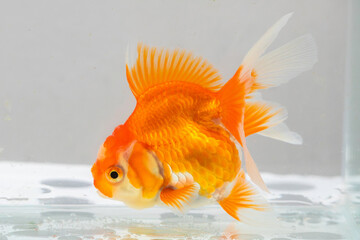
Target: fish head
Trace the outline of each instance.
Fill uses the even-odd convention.
[[[123,186],[130,184],[127,178],[128,164],[128,160],[132,150],[132,147],[135,141],[129,130],[124,125],[120,125],[113,131],[112,135],[108,136],[103,144],[100,148],[96,161],[93,165],[91,170],[93,177],[94,181],[94,185],[102,196],[109,198],[113,198],[119,190],[125,187],[131,187],[129,186]]]
[[[98,191],[99,195],[103,197],[124,202],[127,205],[136,208],[152,207],[155,203],[155,199],[144,196],[142,186],[138,176],[133,169],[138,165],[138,159],[133,159],[139,157],[139,143],[134,139],[125,126],[121,125],[114,130],[113,134],[108,137],[100,148],[96,162],[93,165],[91,169],[94,181],[94,185]],[[131,162],[130,157],[134,160]],[[139,167],[144,168],[141,165]]]

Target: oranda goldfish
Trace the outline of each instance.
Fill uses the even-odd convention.
[[[157,205],[164,205],[180,210],[199,205],[196,203],[208,203],[217,202],[229,214],[237,220],[241,219],[246,209],[261,210],[268,209],[262,193],[252,182],[262,189],[267,190],[246,144],[246,137],[255,133],[294,144],[300,144],[302,140],[299,134],[291,131],[283,122],[287,117],[286,110],[280,106],[263,101],[255,91],[280,85],[304,71],[311,69],[317,60],[316,53],[316,46],[312,37],[307,35],[298,38],[268,53],[263,54],[277,36],[292,14],[287,14],[272,26],[260,39],[246,55],[233,77],[222,86],[221,77],[217,70],[206,61],[184,50],[165,50],[138,44],[136,63],[132,66],[126,65],[126,73],[128,84],[137,101],[135,109],[125,123],[116,127],[100,148],[96,162],[91,169],[95,187],[106,197],[121,201],[133,208],[145,208]],[[248,180],[242,166],[239,151],[236,146],[237,141],[242,147],[246,168],[250,179]]]

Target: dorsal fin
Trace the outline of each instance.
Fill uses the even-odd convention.
[[[131,68],[126,63],[126,73],[128,82],[131,90],[136,98],[137,98],[150,88],[161,83],[172,81],[176,81],[191,82],[199,85],[203,87],[214,91],[219,89],[222,85],[218,81],[222,79],[215,68],[205,60],[200,57],[194,57],[192,53],[177,49],[173,50],[163,49],[158,50],[156,47],[149,47],[140,43],[137,45],[137,58],[135,63]]]

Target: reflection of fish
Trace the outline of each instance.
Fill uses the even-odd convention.
[[[240,235],[238,230],[236,228],[234,223],[229,224],[227,227],[219,238],[219,240],[238,240],[240,239],[239,236]]]
[[[92,169],[95,187],[105,196],[124,202],[128,205],[137,208],[151,207],[157,204],[163,204],[180,209],[193,206],[196,200],[206,199],[217,201],[225,211],[238,220],[243,209],[265,210],[265,202],[250,183],[246,180],[232,135],[242,145],[248,174],[257,185],[266,190],[266,187],[246,146],[245,137],[255,133],[296,144],[301,143],[301,137],[287,128],[283,122],[287,115],[284,109],[259,99],[253,94],[256,90],[276,86],[311,68],[316,61],[316,49],[313,39],[309,36],[303,36],[263,56],[265,51],[291,16],[289,13],[272,26],[248,53],[236,73],[225,85],[221,86],[219,73],[207,62],[184,51],[175,51],[153,49],[139,43],[137,61],[131,68],[127,66],[127,80],[137,101],[135,110],[124,124],[117,127],[104,143],[99,152],[97,160]]]

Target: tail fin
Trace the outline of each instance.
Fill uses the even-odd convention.
[[[275,139],[293,144],[302,144],[302,139],[300,135],[294,132],[290,131],[288,127],[283,122],[287,117],[287,113],[286,109],[275,104],[263,101],[247,101],[245,107],[244,129],[246,137],[252,134],[257,133],[261,135],[270,137]]]
[[[312,36],[308,34],[297,38],[282,46],[268,53],[259,59],[254,66],[253,70],[255,75],[254,84],[251,91],[258,89],[263,89],[276,86],[285,83],[305,71],[310,70],[317,61],[317,48],[314,40]]]
[[[222,199],[218,201],[222,208],[230,215],[236,219],[240,221],[244,221],[244,218],[252,218],[251,214],[244,214],[244,212],[248,212],[250,210],[254,210],[263,212],[270,209],[266,201],[250,183],[246,180],[244,171],[240,171],[240,172],[235,181],[231,191],[229,195]]]
[[[222,111],[222,122],[225,126],[243,147],[247,171],[251,179],[259,186],[263,189],[267,190],[266,186],[263,181],[246,145],[245,136],[262,131],[262,135],[288,142],[296,144],[301,143],[301,138],[298,134],[291,132],[283,122],[287,116],[286,110],[281,108],[272,106],[267,103],[262,101],[254,102],[249,102],[255,90],[262,89],[279,85],[298,75],[302,72],[310,69],[317,61],[316,45],[312,37],[307,35],[298,38],[281,47],[270,52],[262,56],[266,50],[275,39],[293,13],[284,16],[269,29],[251,49],[245,57],[241,65],[233,77],[219,90],[218,95],[221,103]]]
[[[259,39],[253,47],[252,47],[244,58],[242,63],[244,70],[240,77],[242,77],[246,75],[250,76],[255,66],[255,65],[266,50],[276,38],[278,35],[280,31],[286,24],[289,19],[292,15],[294,13],[289,13],[276,22],[272,27],[268,29],[266,33]]]

